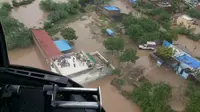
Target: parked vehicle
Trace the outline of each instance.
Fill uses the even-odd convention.
[[[146,42],[148,43],[137,46],[140,48],[138,49],[150,50],[154,50],[156,47],[156,43],[154,42],[148,41]]]

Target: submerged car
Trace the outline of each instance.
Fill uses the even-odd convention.
[[[36,68],[29,67],[25,66],[13,65],[10,64],[8,58],[7,50],[5,42],[5,37],[3,31],[3,29],[0,24],[0,83],[0,97],[1,95],[0,101],[1,105],[0,106],[0,111],[3,112],[106,112],[102,107],[101,96],[101,92],[100,88],[84,88],[80,85],[69,78],[66,77],[59,74],[54,73]]]

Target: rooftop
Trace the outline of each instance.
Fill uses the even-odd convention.
[[[70,54],[65,54],[54,58],[53,61],[55,67],[56,65],[56,67],[62,75],[67,76],[73,75],[73,74],[87,70],[91,68],[92,66],[93,65],[89,66],[90,63],[91,65],[91,61],[90,60],[85,54],[81,53],[68,53]]]
[[[186,15],[185,15],[180,16],[184,19],[185,19],[189,21],[194,20],[192,18]]]
[[[120,9],[114,6],[104,6],[105,9],[109,11],[113,11],[120,10]]]
[[[61,52],[71,50],[71,46],[64,40],[58,40],[54,41],[54,43],[56,46]]]
[[[45,30],[33,29],[32,32],[34,36],[34,37],[38,42],[38,43],[43,51],[44,51],[45,55],[49,58],[53,58],[53,57],[61,55],[61,53],[55,45],[53,41],[46,31]]]
[[[194,69],[196,69],[200,67],[200,61],[199,61],[193,57],[189,55],[189,54],[173,45],[167,41],[164,41],[163,44],[163,46],[172,48],[175,52],[175,55],[174,53],[173,57],[180,62],[185,64],[191,68]]]
[[[184,55],[178,56],[175,58],[178,60],[189,66],[194,69],[196,69],[200,67],[200,62],[189,55],[185,54]]]

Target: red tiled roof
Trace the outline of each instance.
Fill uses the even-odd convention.
[[[34,36],[34,38],[38,41],[38,45],[39,44],[41,48],[44,52],[46,54],[47,58],[51,58],[56,56],[61,55],[61,53],[55,45],[53,41],[46,31],[45,30],[33,29],[32,32]]]

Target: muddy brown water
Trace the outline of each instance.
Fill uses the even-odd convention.
[[[42,58],[41,56],[34,45],[31,46],[27,48],[19,49],[17,49],[8,51],[8,53],[9,59],[11,64],[20,65],[33,67],[42,69],[47,70],[49,70],[46,68],[48,68],[46,64],[44,63]]]
[[[115,77],[112,76],[108,76],[101,80],[98,80],[89,84],[88,83],[88,87],[99,87],[99,86],[101,87],[103,104],[104,109],[108,112],[141,112],[138,106],[125,98],[125,97],[122,96],[114,86],[110,85],[111,80]]]
[[[39,8],[39,4],[41,0],[35,0],[33,3],[26,5],[15,8],[14,7],[10,13],[10,16],[14,18],[23,23],[24,23],[25,26],[29,28],[34,28],[34,27],[36,28],[43,27],[43,23],[46,19],[47,17],[47,13],[45,13]],[[7,2],[11,4],[12,4],[11,0],[1,0],[0,3]]]
[[[97,41],[98,40],[94,39],[94,36],[91,31],[89,25],[93,21],[92,17],[87,17],[87,20],[82,21],[80,20],[73,22],[69,23],[68,26],[72,28],[76,31],[76,36],[77,34],[78,38],[75,42],[75,46],[74,44],[73,49],[75,51],[79,51],[81,49],[85,51],[86,52],[91,52],[100,51],[98,52],[102,53],[106,50],[105,49],[102,43]],[[95,14],[94,15],[95,17]]]

